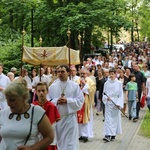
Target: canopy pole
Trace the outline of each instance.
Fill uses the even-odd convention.
[[[42,39],[41,34],[39,40],[40,47],[42,47]],[[41,72],[42,64],[40,62],[40,83],[41,81]]]
[[[67,35],[68,37],[68,51],[69,49],[68,53],[69,63],[69,69],[71,67],[70,58],[70,36],[71,34],[70,27],[68,27]],[[71,80],[71,75],[69,73],[69,77]]]
[[[82,38],[80,34],[80,31],[78,37],[79,43],[79,47],[80,55],[79,53],[80,60],[80,64],[81,62],[81,55],[82,57],[81,52],[81,38]]]
[[[24,41],[25,31],[23,27],[22,36],[22,44],[21,57],[21,66],[20,64],[21,70],[21,75],[22,77],[22,72],[23,60],[22,62],[23,56],[24,45]]]
[[[40,74],[39,72],[40,79],[40,83],[41,81],[41,72],[42,64],[40,64]]]

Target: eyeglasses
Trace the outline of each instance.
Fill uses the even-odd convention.
[[[64,73],[66,71],[62,70],[61,71],[57,71],[57,73]]]

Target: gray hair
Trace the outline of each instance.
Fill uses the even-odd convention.
[[[23,97],[27,102],[29,98],[29,92],[27,87],[27,83],[25,79],[17,79],[13,81],[5,88],[4,92],[5,96],[10,97],[13,95],[17,96],[21,97],[19,96]]]
[[[88,70],[87,68],[82,68],[81,67],[80,72],[83,71],[85,71],[87,74]]]
[[[104,72],[109,72],[110,69],[108,69],[104,68],[104,70],[103,68]]]
[[[14,67],[13,66],[10,70],[11,72],[16,71],[18,70]]]
[[[14,78],[14,73],[13,72],[9,72],[8,71],[7,76],[12,75]]]

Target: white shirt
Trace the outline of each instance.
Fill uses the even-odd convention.
[[[27,135],[29,134],[32,110],[33,105],[31,105],[30,109],[27,111],[30,115],[30,117],[26,119],[24,116],[24,114],[21,114],[21,120],[19,121],[16,120],[17,114],[14,114],[13,118],[9,120],[9,116],[11,113],[10,109],[8,108],[4,110],[0,111],[0,135],[2,136],[2,140],[0,143],[0,150],[17,150],[18,145],[19,146],[23,146],[25,142]],[[31,130],[31,135],[26,145],[32,145],[38,141],[39,141],[38,134],[39,136],[38,125],[39,122],[43,116],[45,112],[40,106],[34,106],[33,123],[32,132]]]
[[[76,75],[75,76],[71,76],[71,80],[75,82],[75,81],[80,79],[80,77]]]
[[[28,76],[26,76],[22,78],[26,80],[28,89],[32,89],[32,85],[31,80]],[[15,79],[18,79],[20,77],[15,77]]]
[[[128,60],[128,67],[131,68],[133,67],[131,65],[132,61],[132,60]]]
[[[148,78],[147,79],[146,84],[146,88],[148,88],[147,98],[148,97],[150,97],[150,77]]]
[[[0,75],[0,87],[4,88],[5,89],[10,82],[11,82],[9,78],[5,75],[2,73]],[[5,102],[6,101],[3,91],[0,91],[0,102]]]
[[[38,82],[45,82],[49,87],[50,80],[48,76],[46,75],[42,75],[41,77],[41,81],[40,80],[40,76],[37,76],[33,79],[32,84],[33,87],[37,87],[36,86]]]

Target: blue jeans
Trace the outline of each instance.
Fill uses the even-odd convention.
[[[136,117],[136,100],[132,101],[128,101],[128,110],[129,116],[133,117],[132,118]]]

